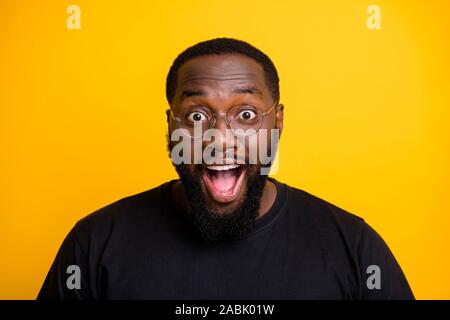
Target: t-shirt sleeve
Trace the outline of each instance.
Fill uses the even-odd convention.
[[[87,248],[83,248],[78,239],[76,233],[76,227],[74,227],[65,238],[47,275],[43,285],[37,297],[38,300],[75,300],[94,299],[91,289],[91,285],[89,275],[89,265],[87,252]]]
[[[385,242],[376,231],[363,221],[360,239],[357,246],[360,275],[360,299],[369,300],[410,300],[415,299],[407,280],[400,266],[393,255],[391,251]]]

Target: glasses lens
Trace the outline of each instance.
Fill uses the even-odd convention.
[[[241,135],[246,135],[246,136],[255,134],[260,128],[262,124],[263,118],[262,112],[252,106],[238,106],[231,109],[228,114],[228,120],[231,128],[236,134]]]
[[[193,110],[188,110],[180,114],[180,123],[181,127],[187,130],[192,137],[201,136],[203,131],[209,128],[210,122],[212,117],[211,112],[201,109],[191,109]]]

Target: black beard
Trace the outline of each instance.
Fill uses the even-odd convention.
[[[183,184],[184,188],[191,210],[188,216],[199,237],[205,242],[211,244],[216,244],[223,241],[241,238],[249,232],[254,226],[259,213],[261,199],[266,181],[268,176],[260,174],[261,165],[246,165],[245,169],[247,178],[246,191],[242,200],[232,211],[224,212],[220,212],[208,206],[203,195],[204,193],[201,183],[202,175],[201,165],[195,165],[194,169],[194,173],[191,173],[184,164],[177,165],[173,164]],[[170,158],[171,145],[168,135],[167,137],[169,156]]]
[[[245,195],[239,204],[230,212],[219,212],[216,210],[208,207],[203,195],[203,190],[200,182],[202,178],[200,168],[196,169],[193,175],[187,170],[185,165],[175,165],[176,170],[179,175],[182,182],[192,211],[189,216],[198,234],[203,241],[211,244],[215,244],[222,241],[240,238],[245,235],[253,228],[258,216],[262,194],[266,182],[267,176],[259,174],[259,169],[247,167],[247,182]],[[256,172],[249,176],[251,171]]]

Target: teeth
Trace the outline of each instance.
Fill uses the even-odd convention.
[[[239,167],[239,165],[233,164],[232,165],[228,165],[212,166],[207,166],[207,169],[212,170],[220,171],[227,170],[235,169]]]

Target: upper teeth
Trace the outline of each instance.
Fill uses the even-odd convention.
[[[233,164],[232,165],[228,165],[214,166],[208,166],[206,167],[210,170],[218,170],[216,171],[229,170],[234,169],[239,167],[239,165]]]

